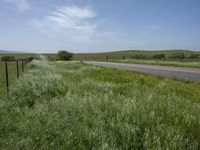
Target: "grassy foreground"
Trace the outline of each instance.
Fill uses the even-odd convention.
[[[153,149],[198,149],[200,145],[200,84],[188,83],[166,79],[158,78],[151,76],[111,69],[107,69],[86,65],[76,62],[59,62],[47,64],[43,62],[33,62],[27,66],[28,71],[20,78],[12,88],[9,99],[0,100],[0,149]]]
[[[126,60],[120,59],[112,59],[108,61],[113,62],[127,63],[140,64],[155,65],[164,66],[168,66],[183,67],[198,68],[200,68],[200,61],[189,62],[185,61],[185,62],[178,61],[162,60],[150,60],[134,59],[124,59]]]

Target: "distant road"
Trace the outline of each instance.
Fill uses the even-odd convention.
[[[120,63],[106,62],[104,62],[88,61],[84,61],[84,63],[103,67],[112,68],[123,70],[133,71],[138,72],[151,74],[159,76],[173,78],[180,79],[184,79],[194,81],[200,81],[200,69],[193,68],[177,67],[158,66],[152,65],[133,64]]]

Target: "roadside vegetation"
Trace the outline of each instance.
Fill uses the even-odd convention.
[[[50,63],[35,61],[28,65],[26,73],[12,86],[9,98],[5,98],[0,101],[0,149],[153,149],[198,149],[200,146],[200,127],[199,123],[200,117],[200,84],[173,80],[135,73],[86,65],[79,62],[54,62]]]
[[[127,63],[138,64],[142,64],[153,65],[168,66],[183,67],[198,68],[200,68],[200,60],[196,61],[183,61],[183,62],[179,60],[180,61],[174,60],[164,60],[160,59],[152,60],[136,59],[111,59],[107,61],[112,62]]]
[[[21,76],[22,72],[22,64],[21,59],[29,59],[30,61],[34,59],[38,59],[36,60],[43,59],[39,57],[41,56],[43,57],[47,60],[45,61],[49,60],[51,61],[60,60],[67,61],[72,60],[73,56],[73,54],[67,51],[63,50],[60,50],[57,55],[55,54],[37,55],[39,54],[0,54],[0,99],[6,95],[7,95],[6,81],[6,77],[5,62],[9,63],[8,64],[8,73],[9,85],[12,85],[15,81],[17,78],[17,67],[16,60],[19,60],[19,73]]]
[[[5,62],[9,63],[8,64],[8,72],[9,84],[12,85],[15,81],[17,78],[17,67],[15,59],[16,60],[25,59],[29,58],[31,60],[37,56],[34,54],[0,54],[0,99],[7,94],[6,91],[6,79]],[[19,61],[19,73],[21,76],[22,72],[22,63],[23,62]]]

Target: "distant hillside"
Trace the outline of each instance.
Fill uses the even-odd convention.
[[[198,51],[184,50],[153,50],[155,51],[149,50],[122,50],[120,51],[109,52],[97,53],[83,53],[75,54],[74,58],[77,59],[101,59],[106,57],[107,56],[111,58],[122,58],[123,56],[127,58],[130,58],[131,56],[138,55],[142,55],[149,56],[157,54],[165,54],[167,56],[179,53],[184,53],[185,56],[188,56],[192,54],[196,54],[196,53],[200,54],[200,51],[196,52]]]
[[[0,60],[1,62],[1,58],[4,56],[13,56],[16,58],[14,59],[19,59],[31,57],[36,57],[36,54],[30,53],[19,51],[14,51],[0,50]]]
[[[16,51],[12,51],[4,50],[0,50],[0,54],[19,54],[26,53],[28,52]]]

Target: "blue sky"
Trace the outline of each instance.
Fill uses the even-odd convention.
[[[181,49],[200,50],[200,0],[114,0],[0,0],[0,49],[9,50],[20,50],[30,52],[56,52],[57,50],[64,49],[74,52],[96,52],[131,49],[155,50],[162,49]]]

